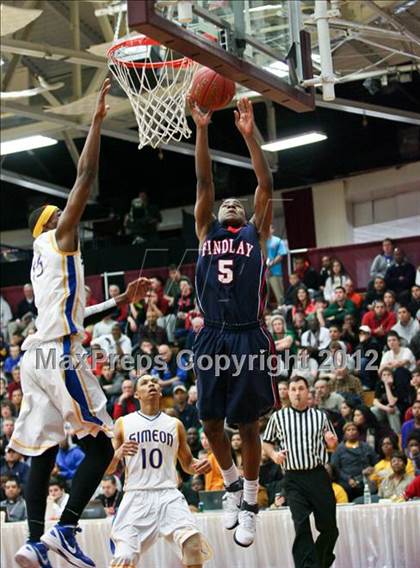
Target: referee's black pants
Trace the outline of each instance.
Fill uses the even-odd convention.
[[[336,502],[330,479],[324,467],[320,466],[312,470],[286,471],[284,488],[286,493],[287,503],[290,508],[296,534],[292,550],[295,568],[328,568],[333,564],[335,557],[333,550],[339,534],[336,521]],[[314,513],[315,525],[320,534],[314,544],[309,518],[311,513]]]

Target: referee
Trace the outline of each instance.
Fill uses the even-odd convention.
[[[336,504],[331,482],[324,466],[328,462],[327,449],[334,450],[337,444],[337,439],[333,427],[325,413],[320,410],[308,407],[309,388],[305,377],[293,376],[289,382],[289,397],[291,406],[281,409],[272,415],[263,436],[264,448],[271,459],[285,469],[284,484],[287,500],[292,516],[296,534],[292,550],[295,568],[328,568],[333,564],[335,557],[333,551],[338,535],[336,520]],[[314,544],[309,519],[311,513],[314,513],[316,527],[320,534]],[[279,446],[279,452],[274,449],[274,444]]]

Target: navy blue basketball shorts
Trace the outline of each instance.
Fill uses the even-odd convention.
[[[237,424],[253,422],[278,404],[278,394],[274,373],[270,374],[269,358],[274,352],[273,341],[268,331],[261,326],[231,328],[212,326],[206,324],[196,338],[194,345],[194,368],[197,379],[198,400],[197,404],[200,420],[227,419],[229,424]]]

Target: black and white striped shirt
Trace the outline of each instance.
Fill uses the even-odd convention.
[[[327,431],[335,432],[331,422],[323,411],[313,408],[308,408],[302,412],[291,407],[286,407],[274,413],[270,419],[263,436],[263,441],[273,444],[278,444],[281,451],[287,450],[286,459],[283,465],[285,470],[308,470],[328,463],[328,456],[324,436]]]

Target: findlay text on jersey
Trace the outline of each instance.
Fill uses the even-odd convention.
[[[209,239],[204,242],[201,251],[201,256],[225,254],[234,254],[249,257],[254,247],[254,245],[248,242],[242,240],[238,242],[231,238],[225,238],[220,240],[215,240]]]

